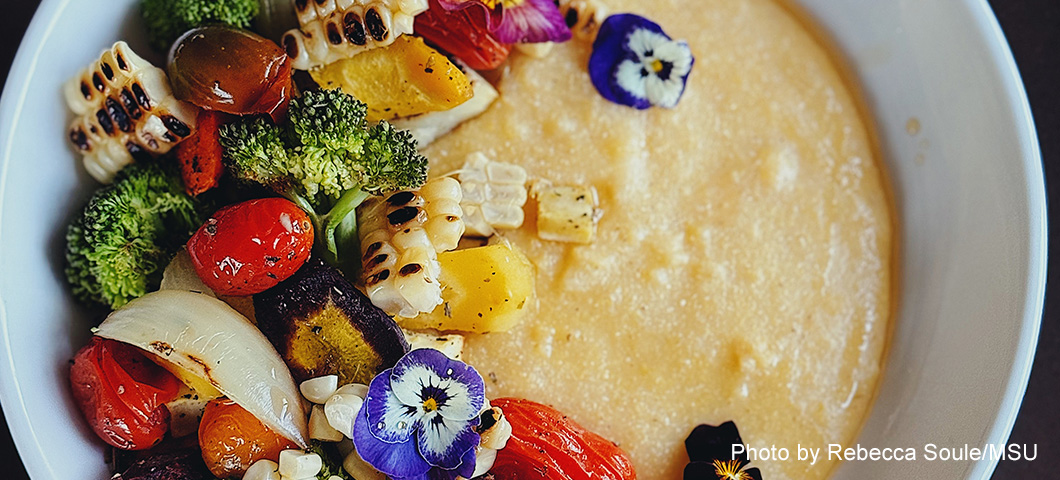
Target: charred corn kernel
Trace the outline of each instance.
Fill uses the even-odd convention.
[[[334,429],[349,438],[352,438],[352,431],[355,418],[364,402],[364,395],[368,395],[366,391],[358,395],[359,392],[340,391],[330,397],[324,405],[323,410],[327,422]]]
[[[495,463],[499,451],[489,448],[479,447],[476,451],[476,459],[475,468],[470,478],[477,478],[488,473]]]
[[[499,407],[492,407],[480,414],[480,424],[477,430],[480,435],[480,441],[479,445],[484,448],[499,450],[503,449],[506,445],[512,434],[512,427],[510,423]]]
[[[294,0],[300,28],[288,31],[283,37],[282,44],[292,60],[293,69],[308,70],[351,57],[368,50],[392,44],[398,36],[413,33],[414,17],[428,9],[428,0]]]
[[[358,221],[362,250],[363,278],[368,295],[374,304],[391,315],[409,317],[433,310],[441,301],[441,288],[438,278],[440,271],[436,253],[455,248],[464,230],[460,204],[461,190],[458,182],[451,178],[443,177],[429,181],[418,191],[403,191],[368,200],[359,210]]]
[[[278,470],[281,476],[292,479],[305,479],[316,476],[320,471],[323,465],[322,458],[315,453],[308,452],[304,452],[300,450],[284,450],[279,453]]]
[[[164,154],[195,131],[198,108],[178,100],[173,96],[166,73],[140,57],[124,42],[117,42],[110,49],[103,52],[97,63],[88,67],[64,84],[64,95],[68,106],[76,117],[69,129],[69,139],[82,154],[84,166],[91,176],[100,182],[109,183],[117,172],[136,159]]]
[[[441,279],[445,287],[442,292],[443,304],[429,313],[424,313],[412,318],[400,318],[396,320],[402,328],[416,330],[432,329],[443,332],[453,331],[479,333],[507,331],[512,328],[529,312],[535,289],[535,279],[533,266],[522,252],[507,244],[495,244],[486,246],[440,253],[438,257],[442,270]]]
[[[527,175],[524,169],[516,165],[492,161],[479,151],[470,154],[460,171],[460,184],[463,195],[462,206],[467,233],[471,235],[487,237],[493,234],[496,229],[511,229],[518,228],[523,224],[524,218],[523,208],[528,196],[526,187]]]
[[[586,244],[591,243],[594,237],[599,214],[597,196],[594,188],[580,185],[572,186],[535,185],[533,193],[538,203],[537,216],[538,235],[541,239],[553,241]]]
[[[323,404],[338,388],[338,375],[324,375],[326,376],[316,377],[303,381],[299,386],[300,392],[306,399],[315,404]]]
[[[249,467],[242,478],[242,480],[281,480],[281,476],[278,470],[278,464],[270,460],[263,459],[257,461]]]
[[[311,439],[329,442],[338,442],[344,439],[344,434],[331,426],[326,416],[323,405],[313,405],[310,415],[308,427],[309,433]]]
[[[581,40],[593,41],[602,23],[608,16],[608,8],[599,0],[558,0],[558,6],[567,26],[571,29],[573,35]]]
[[[515,44],[515,48],[520,52],[526,55],[536,58],[544,58],[551,52],[555,44],[552,42],[541,42],[539,43],[521,43]]]
[[[386,47],[373,50],[352,58],[340,60],[311,72],[315,82],[326,88],[339,88],[367,104],[368,108],[367,117],[369,121],[389,120],[437,111],[447,111],[468,101],[473,95],[473,88],[467,76],[442,53],[429,46],[420,38],[405,36]]]
[[[404,331],[406,338],[410,345],[410,349],[429,348],[440,351],[448,357],[455,360],[461,360],[464,343],[464,336],[456,334],[443,335],[417,332]]]

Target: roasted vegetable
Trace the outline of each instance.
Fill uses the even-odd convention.
[[[185,190],[189,195],[196,196],[217,186],[224,171],[223,158],[223,151],[219,139],[219,128],[225,114],[215,111],[201,110],[197,117],[198,130],[175,147],[174,153],[185,185]]]
[[[213,214],[188,241],[187,250],[199,276],[208,287],[219,295],[247,296],[267,290],[294,274],[308,259],[313,245],[313,228],[308,216],[298,206],[283,198],[264,198],[251,200],[226,207]]]
[[[186,31],[210,24],[222,24],[237,28],[248,28],[259,11],[258,0],[142,0],[141,11],[152,48],[161,52],[168,51],[172,43]]]
[[[262,118],[247,118],[222,128],[221,135],[228,167],[237,178],[265,185],[303,207],[311,215],[317,234],[317,242],[329,263],[339,265],[355,262],[358,257],[355,208],[372,195],[391,191],[421,187],[426,179],[427,159],[418,154],[416,143],[407,132],[397,130],[385,122],[369,127],[365,119],[366,106],[349,95],[336,90],[310,91],[292,101],[288,121],[283,128],[277,127]]]
[[[437,0],[430,0],[428,10],[416,17],[414,27],[416,34],[422,37],[431,44],[459,59],[469,67],[476,70],[492,70],[501,66],[509,56],[512,45],[499,42],[489,28],[490,19],[485,9],[477,8],[466,8],[451,10],[442,7]]]
[[[414,17],[429,8],[426,0],[293,0],[301,28],[292,30],[285,34],[282,43],[288,54],[294,61],[294,69],[308,70],[356,55],[366,50],[389,45],[398,37],[413,32]]]
[[[473,93],[472,86],[467,76],[453,63],[441,53],[427,45],[419,38],[406,36],[399,39],[391,45],[364,53],[348,59],[340,60],[311,72],[315,81],[324,88],[340,88],[368,105],[368,121],[388,120],[431,112],[451,110],[469,100]]]
[[[533,266],[521,252],[505,243],[441,253],[438,257],[441,267],[442,297],[443,303],[432,311],[409,319],[398,319],[402,327],[417,330],[428,329],[482,333],[505,331],[517,324],[530,310],[535,289]]]
[[[499,451],[491,472],[496,480],[524,480],[530,478],[562,480],[571,479],[636,480],[636,473],[629,456],[614,443],[582,427],[560,412],[549,406],[522,399],[503,398],[490,401],[492,405],[500,408],[508,419],[512,428],[511,435],[504,448]]]
[[[130,344],[155,354],[160,361],[210,383],[226,396],[251,413],[260,421],[300,446],[305,446],[308,438],[305,414],[302,410],[301,396],[283,361],[265,336],[241,315],[221,301],[203,294],[174,290],[163,290],[145,295],[111,314],[96,330],[96,335]]]
[[[294,276],[273,288],[254,297],[255,308],[259,327],[274,345],[289,367],[293,376],[299,381],[330,374],[339,375],[339,384],[354,383],[368,383],[379,372],[394,365],[408,350],[408,345],[401,331],[390,317],[374,306],[335,269],[316,259],[311,259]]]
[[[241,477],[252,464],[259,460],[266,459],[276,461],[282,451],[297,448],[297,445],[260,422],[255,416],[231,400],[225,399],[217,399],[209,402],[206,406],[198,432],[198,437],[203,459],[210,471],[218,478]]]
[[[184,193],[179,177],[171,169],[153,163],[132,166],[124,171],[113,184],[101,189],[94,194],[77,218],[70,224],[66,236],[66,275],[76,297],[85,303],[99,303],[115,309],[159,286],[164,268],[170,259],[202,221],[199,203]]]
[[[588,244],[592,242],[601,211],[597,209],[598,201],[595,189],[589,186],[579,185],[560,186],[536,185],[533,193],[537,201],[537,224],[538,236],[545,240],[583,244]]]
[[[164,404],[176,398],[181,385],[178,379],[148,359],[144,353],[135,347],[116,341],[95,337],[77,353],[70,368],[70,381],[74,398],[92,429],[102,440],[115,447],[127,450],[143,450],[154,446],[161,441],[169,427],[170,413]]]
[[[67,104],[76,117],[69,129],[69,139],[82,154],[85,168],[92,177],[103,183],[109,183],[117,172],[134,161],[166,153],[176,144],[195,132],[197,110],[194,106],[176,99],[172,93],[166,73],[140,57],[124,42],[117,42],[109,50],[102,52],[100,60],[69,80],[63,88]]]
[[[490,236],[498,229],[515,229],[522,225],[524,218],[523,208],[528,196],[526,187],[527,175],[523,168],[512,164],[492,161],[479,151],[470,155],[460,171],[459,177],[463,195],[461,206],[464,212],[464,220],[469,234],[486,237]]]
[[[461,192],[459,182],[447,176],[428,181],[419,191],[401,191],[385,197],[372,198],[363,205],[358,216],[358,228],[362,250],[363,278],[368,295],[374,305],[395,316],[410,317],[433,310],[442,301],[437,253],[455,248],[464,231],[460,204]]]
[[[167,69],[175,97],[206,109],[215,110],[237,115],[268,114],[278,123],[285,117],[292,92],[291,64],[287,56],[275,43],[251,32],[220,26],[208,26],[190,31],[180,38],[170,53]]]
[[[464,75],[469,79],[474,94],[469,100],[451,109],[395,119],[391,123],[397,128],[409,131],[413,138],[417,141],[420,148],[424,148],[438,138],[448,133],[464,122],[478,116],[491,106],[494,101],[500,96],[497,90],[483,77],[472,69],[463,68]]]
[[[158,454],[135,462],[124,472],[110,480],[215,480],[215,478],[206,467],[198,451],[193,449],[176,452]]]

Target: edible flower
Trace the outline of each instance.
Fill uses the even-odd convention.
[[[652,106],[671,108],[675,107],[683,94],[687,80],[694,62],[694,58],[687,43],[683,41],[674,41],[655,23],[643,17],[632,14],[611,15],[604,21],[594,42],[589,64],[589,71],[592,82],[601,95],[609,101],[639,109],[646,109]]]
[[[470,479],[475,469],[475,447],[481,440],[475,429],[485,402],[483,379],[473,367],[459,361],[452,360],[435,349],[418,349],[409,352],[391,369],[383,371],[372,380],[364,403],[355,420],[353,440],[357,451],[364,460],[379,471],[396,480],[452,480],[459,476]]]
[[[474,6],[487,9],[490,21],[490,30],[500,42],[509,44],[520,43],[565,42],[571,38],[572,34],[554,0],[439,0],[439,4],[446,10],[455,10]]]
[[[691,462],[686,466],[683,476],[684,480],[705,480],[709,479],[728,480],[763,480],[759,468],[747,468],[749,461],[746,453],[732,456],[733,445],[742,445],[743,441],[734,422],[729,421],[717,426],[703,424],[696,427],[685,441],[686,450]]]

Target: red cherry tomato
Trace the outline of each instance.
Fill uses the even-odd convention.
[[[77,353],[70,371],[70,379],[74,397],[82,412],[96,434],[107,443],[120,449],[139,450],[150,448],[162,440],[169,427],[169,413],[164,404],[176,398],[181,385],[180,380],[152,361],[139,348],[112,340],[93,336],[92,342]]]
[[[613,443],[598,435],[586,430],[552,407],[521,399],[503,398],[490,401],[492,406],[499,407],[512,426],[512,434],[505,448],[499,451],[494,465],[490,470],[496,480],[523,480],[538,479],[561,480],[636,480],[636,474],[628,456]]]
[[[436,0],[431,0],[429,9],[415,17],[414,31],[429,43],[455,56],[475,70],[491,70],[500,66],[509,56],[512,46],[498,41],[488,29],[489,18],[485,9],[472,7],[449,11],[441,7]]]
[[[256,294],[273,287],[296,272],[309,257],[313,243],[313,227],[307,214],[293,203],[282,198],[268,198],[248,201],[223,208],[206,221],[187,243],[188,251],[199,276],[207,286],[220,295],[245,296]]]

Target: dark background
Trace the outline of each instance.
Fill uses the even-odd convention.
[[[1060,0],[991,0],[991,4],[1007,37],[1024,80],[1039,135],[1047,186],[1054,187],[1060,184],[1060,67]],[[1060,325],[1054,320],[1060,308],[1060,290],[1050,289],[1047,296],[1038,349],[1028,389],[1017,421],[1009,442],[1038,445],[1038,459],[1032,462],[1001,462],[992,478],[999,480],[1029,478],[1060,478],[1060,343]],[[5,79],[22,36],[39,2],[35,0],[6,1],[0,19],[0,68]],[[0,415],[0,456],[4,461],[0,476],[12,480],[27,480],[3,419]],[[1050,258],[1049,283],[1054,284],[1060,274],[1060,253]],[[1050,236],[1050,252],[1060,252],[1060,233]],[[1049,188],[1050,205],[1060,205],[1060,190]],[[1050,209],[1050,220],[1056,210]]]

